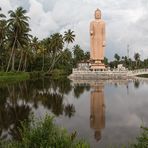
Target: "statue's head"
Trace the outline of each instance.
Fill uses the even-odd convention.
[[[95,19],[101,19],[101,10],[97,9],[95,12]]]
[[[94,139],[95,137],[96,141],[99,141],[101,138],[101,131],[100,130],[96,130],[94,134]]]

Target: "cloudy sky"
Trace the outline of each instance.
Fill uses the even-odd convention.
[[[120,55],[127,55],[127,45],[129,44],[130,53],[130,57],[134,57],[133,56],[135,52],[139,52],[142,58],[147,58],[148,56],[148,10],[148,0],[119,0],[121,1],[115,0],[0,0],[0,6],[5,14],[7,14],[7,11],[11,9],[14,10],[16,7],[21,6],[28,10],[28,14],[31,18],[30,23],[32,31],[32,34],[36,36],[40,39],[44,38],[55,32],[63,32],[68,29],[74,30],[76,35],[76,39],[75,44],[79,44],[85,51],[90,50],[89,37],[89,24],[91,20],[92,20],[94,16],[94,12],[97,8],[101,9],[102,13],[102,17],[106,23],[106,39],[107,45],[105,51],[106,55],[109,59],[113,59],[114,53],[118,53]]]

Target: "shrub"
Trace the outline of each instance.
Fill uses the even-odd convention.
[[[138,138],[137,136],[137,142],[136,143],[131,145],[132,147],[133,148],[148,148],[148,128],[145,127],[141,127],[142,131],[140,135],[139,136]]]
[[[5,141],[7,142],[2,141],[0,142],[0,146],[4,148],[89,148],[89,146],[85,141],[76,139],[76,135],[75,133],[69,134],[68,133],[65,129],[59,127],[53,123],[53,118],[49,116],[47,116],[43,119],[45,120],[36,121],[32,121],[28,127],[27,124],[23,123],[22,126],[24,128],[20,129],[21,137],[22,140],[20,141]]]

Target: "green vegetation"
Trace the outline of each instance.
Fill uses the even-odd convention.
[[[122,56],[122,58],[116,53],[115,52],[114,58],[115,60],[108,62],[108,60],[109,59],[105,58],[105,64],[111,68],[111,69],[116,68],[117,68],[118,63],[119,64],[123,64],[123,66],[130,70],[140,69],[144,68],[148,68],[148,58],[143,60],[143,62],[140,58],[140,54],[139,53],[135,53],[133,57],[133,59],[129,58],[126,56]]]
[[[66,76],[68,72],[67,72],[63,69],[54,69],[51,74],[53,80],[54,79],[59,79],[65,77],[66,77]]]
[[[21,129],[19,129],[21,137],[21,140],[19,141],[10,141],[4,142],[6,141],[0,141],[0,146],[4,148],[88,148],[90,147],[85,141],[76,139],[76,132],[74,132],[70,134],[64,129],[55,125],[53,122],[53,118],[49,116],[47,116],[41,121],[32,121],[29,125],[24,122]]]
[[[141,127],[142,131],[141,133],[137,138],[137,142],[136,143],[131,145],[131,148],[148,148],[148,128],[145,127]]]
[[[86,53],[81,49],[79,45],[76,45],[70,49],[69,44],[74,42],[75,38],[75,36],[74,31],[68,30],[63,33],[65,34],[55,33],[53,34],[48,37],[41,40],[40,40],[36,37],[35,37],[30,34],[31,28],[30,30],[29,22],[30,18],[27,15],[27,11],[22,8],[23,7],[19,7],[15,9],[17,10],[10,10],[8,13],[9,17],[7,18],[4,14],[0,13],[0,71],[3,71],[8,72],[13,71],[20,72],[25,71],[29,72],[38,71],[44,72],[46,74],[52,74],[53,69],[58,69],[61,71],[65,71],[64,73],[67,74],[71,73],[73,67],[77,65],[77,63],[81,61],[82,60],[88,60],[89,58],[89,54],[87,51]],[[63,76],[63,72],[62,73]]]
[[[68,48],[69,44],[74,42],[75,38],[74,32],[69,29],[68,31],[65,31],[63,35],[59,33],[55,33],[48,37],[42,40],[38,40],[38,38],[33,36],[28,33],[30,33],[29,18],[26,14],[28,12],[21,7],[19,7],[14,11],[10,10],[8,13],[10,18],[8,20],[5,15],[1,13],[0,16],[0,71],[4,71],[0,75],[0,81],[13,81],[24,80],[29,78],[36,78],[44,76],[49,75],[55,78],[59,78],[63,76],[67,75],[71,73],[72,69],[80,60],[78,57],[81,52],[81,60],[88,60],[89,56],[86,59],[87,51],[85,54],[78,44],[71,49]],[[30,72],[28,73],[25,72]]]
[[[6,72],[8,73],[4,72],[0,72],[0,82],[13,82],[25,80],[29,79],[30,77],[29,73],[25,72]]]

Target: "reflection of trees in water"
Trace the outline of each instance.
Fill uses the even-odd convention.
[[[118,87],[118,84],[116,83],[114,83],[115,87]]]
[[[27,105],[21,104],[23,105],[16,105],[15,107],[11,106],[10,107],[7,113],[8,113],[8,117],[7,115],[8,118],[6,118],[6,121],[9,123],[7,126],[9,126],[9,132],[9,133],[13,138],[18,139],[20,138],[18,127],[22,126],[19,124],[21,124],[20,121],[25,121],[23,120],[29,121],[29,119],[30,107]],[[10,126],[9,125],[10,123],[12,126]]]
[[[82,93],[83,95],[84,91],[89,91],[90,89],[90,85],[83,85],[79,84],[81,85],[78,84],[76,86],[75,84],[73,91],[74,89],[74,96],[77,98],[79,98]]]
[[[72,89],[72,87],[69,80],[65,79],[53,81],[54,80],[44,79],[40,79],[40,80],[33,81],[33,80],[29,81],[25,81],[20,83],[8,85],[3,86],[5,87],[0,87],[0,132],[1,138],[7,139],[10,134],[13,138],[19,138],[20,136],[18,131],[18,127],[20,127],[20,122],[28,119],[33,106],[36,110],[40,104],[52,111],[56,116],[63,115],[70,117],[74,115],[75,111],[75,108],[73,104],[69,104],[69,103],[65,104],[63,100],[64,100],[64,95],[69,93]]]
[[[65,116],[68,116],[70,118],[74,115],[75,111],[75,108],[73,104],[68,104],[65,108],[64,112],[65,110]]]
[[[135,88],[139,88],[140,83],[139,80],[135,80],[134,82],[134,86]]]
[[[18,128],[16,127],[20,126],[20,121],[28,120],[29,113],[30,111],[30,107],[24,102],[26,101],[19,101],[19,96],[21,95],[21,91],[18,93],[16,93],[17,88],[16,85],[11,85],[4,88],[0,88],[0,95],[1,93],[0,100],[0,134],[2,139],[4,139],[8,138],[8,135],[10,135],[14,138],[18,139],[20,137],[18,133]]]
[[[63,113],[64,107],[63,100],[63,96],[61,94],[55,93],[50,93],[48,94],[44,94],[40,95],[40,98],[44,98],[42,99],[41,100],[42,104],[49,109],[51,109],[52,112],[57,116],[64,114]]]
[[[63,94],[67,94],[72,90],[72,86],[70,82],[70,80],[66,79],[62,79],[58,80],[55,80],[54,82],[58,87],[60,93]]]

